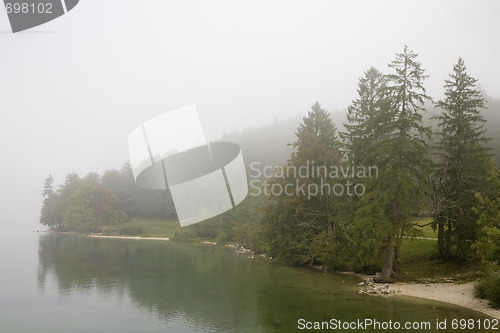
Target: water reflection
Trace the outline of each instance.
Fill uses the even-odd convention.
[[[237,327],[253,326],[263,321],[261,314],[266,312],[267,303],[264,296],[272,292],[273,287],[270,278],[263,282],[254,278],[256,263],[248,259],[236,257],[225,249],[218,249],[213,246],[194,246],[187,244],[175,244],[158,241],[106,240],[76,236],[47,235],[40,238],[38,282],[42,291],[51,273],[55,275],[59,292],[67,296],[76,291],[80,293],[95,289],[99,293],[122,293],[126,291],[137,305],[165,321],[190,320],[207,327],[215,327],[232,331]]]
[[[351,276],[330,274],[276,265],[259,258],[252,260],[224,248],[206,245],[156,241],[108,239],[99,239],[73,235],[51,235],[40,236],[38,280],[41,293],[52,283],[56,283],[58,292],[66,298],[104,296],[129,297],[135,306],[149,315],[143,318],[145,327],[151,324],[152,318],[179,331],[216,331],[239,332],[280,331],[287,332],[297,329],[297,319],[302,318],[312,321],[321,321],[336,318],[346,321],[361,318],[374,318],[393,321],[426,320],[434,322],[438,318],[479,318],[477,314],[469,312],[461,308],[397,297],[389,298],[365,297],[356,295],[357,279]]]

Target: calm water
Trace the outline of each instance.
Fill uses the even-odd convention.
[[[288,332],[297,330],[297,320],[303,318],[309,321],[325,321],[335,318],[344,321],[372,318],[382,321],[429,321],[434,324],[437,319],[470,318],[487,318],[482,315],[459,307],[401,296],[388,298],[360,296],[356,294],[358,279],[354,277],[278,265],[261,258],[248,259],[246,255],[237,255],[230,249],[209,245],[159,241],[100,239],[69,235],[56,235],[44,233],[0,234],[0,332],[121,332]]]

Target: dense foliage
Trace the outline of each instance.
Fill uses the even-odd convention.
[[[476,296],[489,300],[491,305],[497,308],[500,308],[500,275],[496,274],[490,274],[484,278],[476,285],[475,290]]]

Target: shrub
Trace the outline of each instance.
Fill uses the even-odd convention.
[[[145,231],[143,227],[137,226],[131,225],[133,226],[125,226],[121,228],[119,234],[122,235],[132,235],[134,236],[139,235],[144,233]]]
[[[476,285],[475,288],[476,297],[477,296],[488,300],[493,307],[500,308],[500,274],[491,274],[481,279]]]

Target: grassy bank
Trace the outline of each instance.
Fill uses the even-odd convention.
[[[422,228],[421,233],[414,238],[404,238],[401,248],[401,260],[398,280],[407,281],[412,281],[425,283],[434,282],[466,282],[473,281],[481,276],[481,264],[479,260],[443,260],[437,258],[437,234],[429,225]],[[430,222],[430,218],[419,220],[419,225],[424,225]]]
[[[401,249],[401,268],[399,272],[399,279],[406,281],[431,282],[465,282],[474,280],[480,277],[481,264],[479,260],[466,261],[464,260],[441,260],[436,257],[436,252],[437,240],[421,239],[404,239]]]
[[[174,238],[180,234],[182,234],[182,229],[180,226],[178,221],[174,220],[144,219],[140,218],[134,218],[127,222],[117,225],[103,227],[102,230],[103,235],[110,236],[134,236],[149,237],[170,238]]]

